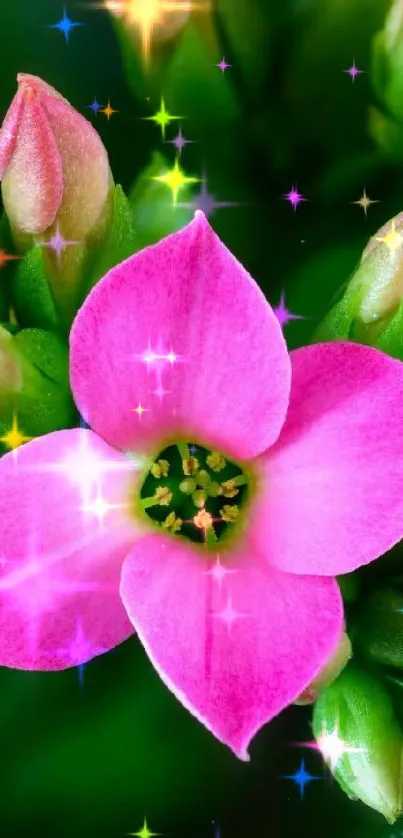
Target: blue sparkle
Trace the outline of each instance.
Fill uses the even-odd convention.
[[[190,445],[189,447],[189,451],[193,456],[197,451],[197,447],[194,445]]]
[[[95,96],[93,102],[89,105],[85,106],[93,111],[96,116],[98,112],[98,111],[104,107],[104,106],[99,104],[96,98]]]
[[[78,22],[74,22],[68,17],[66,13],[66,9],[64,7],[63,12],[63,16],[59,22],[55,24],[49,25],[48,24],[48,28],[55,28],[60,30],[64,34],[67,45],[69,42],[69,35],[72,30],[76,27],[82,26],[86,24]]]
[[[80,664],[82,665],[77,666],[78,682],[80,687],[84,687],[84,670],[85,664]]]
[[[314,780],[319,780],[323,778],[310,774],[305,768],[305,763],[302,757],[299,769],[292,775],[281,775],[286,779],[290,779],[299,787],[301,800],[303,799],[305,786],[310,782]]]

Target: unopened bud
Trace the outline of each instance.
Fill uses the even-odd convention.
[[[99,136],[91,124],[68,103],[56,90],[36,76],[20,73],[17,78],[18,90],[9,108],[0,131],[0,176],[4,206],[10,225],[15,245],[20,252],[25,252],[37,243],[43,247],[44,265],[49,277],[53,296],[61,308],[71,310],[77,302],[77,286],[82,262],[89,244],[93,247],[102,240],[110,220],[113,182],[106,151]]]
[[[403,735],[395,715],[392,700],[386,689],[375,676],[359,669],[350,663],[336,680],[322,693],[314,707],[313,730],[320,749],[339,784],[349,797],[359,800],[380,813],[392,824],[402,812],[402,769]]]
[[[384,225],[370,240],[364,251],[360,262],[350,279],[342,297],[333,307],[317,328],[313,337],[314,341],[349,339],[378,348],[386,353],[399,358],[403,358],[402,331],[403,306],[401,304],[403,297],[403,212]]]

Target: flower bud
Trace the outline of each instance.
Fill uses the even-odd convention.
[[[7,113],[0,131],[0,178],[2,182],[2,197],[15,245],[20,252],[27,252],[35,243],[43,245],[44,260],[53,295],[59,308],[68,310],[70,318],[77,306],[77,290],[82,262],[88,247],[96,245],[103,237],[110,218],[113,181],[106,151],[99,136],[90,123],[69,104],[59,93],[38,77],[21,73],[17,75],[18,89]]]
[[[360,649],[366,656],[377,663],[395,667],[403,669],[403,594],[399,591],[389,587],[375,589],[368,594],[362,607],[356,615],[354,625],[354,641]]]
[[[403,81],[402,77],[403,55],[403,0],[394,0],[386,17],[383,29],[374,36],[372,48],[372,57],[371,78],[374,89],[382,106],[382,110],[387,112],[396,122],[403,122]]]
[[[403,212],[388,222],[372,237],[364,251],[360,262],[349,281],[343,295],[317,328],[314,334],[314,341],[345,339],[355,340],[361,343],[374,346],[395,357],[403,358],[402,330],[403,326],[403,308],[401,304],[403,296]]]
[[[338,677],[348,662],[352,655],[352,649],[350,640],[345,631],[342,635],[338,648],[330,660],[309,686],[294,703],[301,706],[311,704],[317,700],[320,693]]]
[[[403,735],[395,715],[391,697],[383,685],[373,675],[359,669],[350,663],[338,678],[322,694],[315,705],[313,717],[313,731],[322,755],[330,760],[330,766],[337,781],[350,798],[360,800],[368,806],[382,814],[389,823],[393,823],[402,811],[402,786],[401,779],[403,744]]]

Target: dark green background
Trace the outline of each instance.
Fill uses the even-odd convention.
[[[335,291],[348,276],[368,238],[385,221],[403,208],[403,171],[381,156],[367,134],[367,109],[372,97],[368,72],[353,82],[343,71],[355,60],[358,67],[368,71],[371,37],[382,24],[387,2],[380,0],[225,0],[213,7],[216,43],[210,46],[187,31],[172,43],[151,80],[141,79],[134,58],[123,61],[117,33],[106,13],[87,6],[67,4],[68,14],[87,25],[72,32],[68,48],[60,32],[46,28],[60,19],[63,5],[53,0],[0,0],[0,114],[4,114],[16,88],[17,71],[41,75],[90,118],[87,104],[95,97],[121,111],[108,122],[101,113],[94,121],[108,150],[114,177],[128,191],[156,148],[173,161],[172,145],[161,146],[159,128],[138,118],[157,111],[161,92],[171,113],[184,113],[183,133],[200,143],[186,148],[181,161],[188,174],[200,175],[206,165],[210,191],[220,200],[240,201],[241,207],[220,210],[210,219],[216,231],[255,277],[274,305],[284,288],[290,309],[311,319],[289,324],[286,334],[291,347],[307,342],[316,319],[326,312]],[[308,786],[303,802],[294,783],[279,776],[295,772],[303,755],[312,774],[324,774],[318,754],[293,747],[292,742],[312,739],[309,709],[291,708],[259,733],[251,748],[251,764],[242,764],[199,725],[161,684],[136,639],[86,666],[84,685],[80,686],[75,669],[59,674],[34,674],[0,670],[0,836],[120,836],[140,829],[145,813],[152,830],[180,838],[215,838],[212,820],[220,822],[222,838],[287,838],[295,835],[382,838],[403,833],[403,826],[388,827],[380,816],[346,798],[329,776]],[[294,212],[282,197],[295,183],[309,200]],[[361,196],[364,184],[370,197],[381,201],[370,208],[367,220],[359,207],[350,204]],[[224,54],[233,67],[224,77],[213,66]]]

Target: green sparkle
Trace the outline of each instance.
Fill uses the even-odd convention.
[[[141,830],[135,833],[128,833],[129,836],[135,836],[135,838],[153,838],[153,836],[157,836],[161,834],[159,833],[154,833],[149,830],[146,819],[145,817],[143,826]]]

